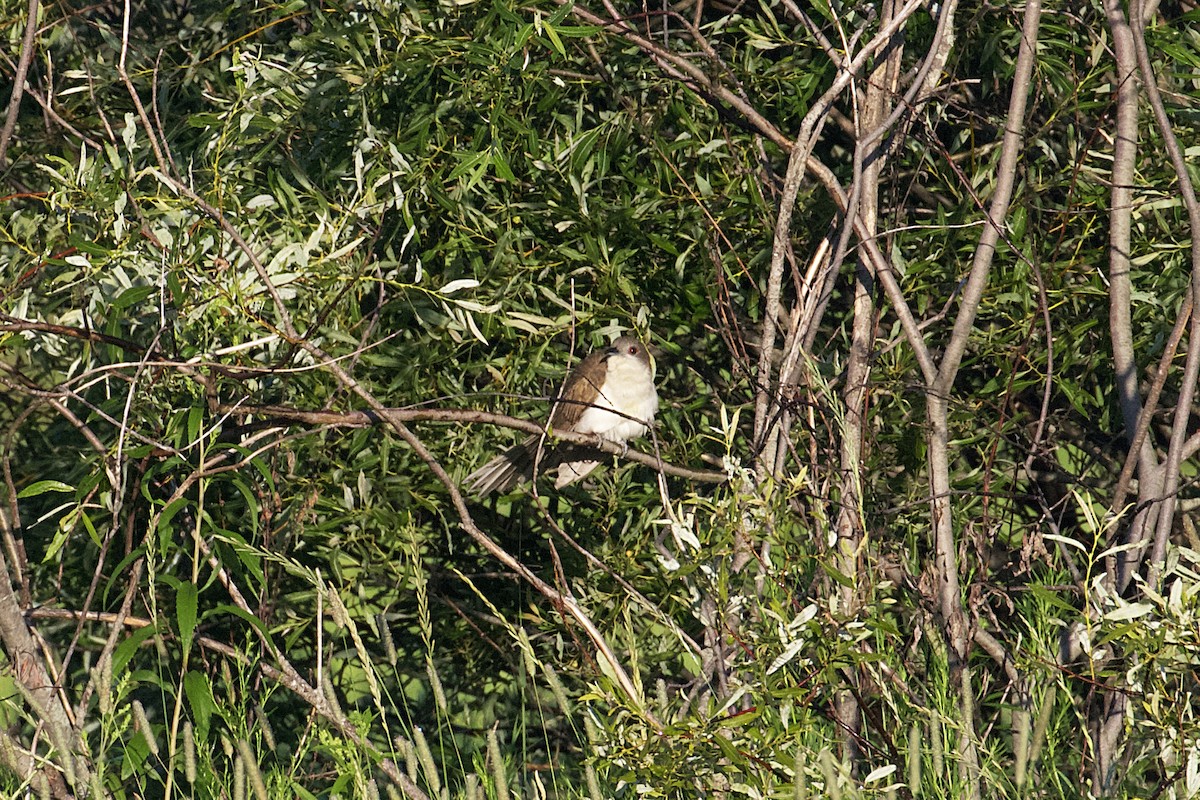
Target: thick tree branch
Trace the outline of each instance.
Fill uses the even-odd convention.
[[[1116,394],[1127,434],[1133,440],[1144,413],[1138,383],[1138,367],[1133,345],[1131,258],[1132,203],[1138,140],[1138,91],[1135,76],[1137,66],[1133,37],[1120,0],[1106,0],[1105,5],[1116,68],[1116,125],[1114,131],[1108,262],[1109,304],[1109,333],[1112,344]],[[1150,532],[1151,509],[1147,505],[1160,495],[1162,475],[1152,441],[1144,436],[1137,451],[1139,486],[1139,510],[1130,521],[1127,537],[1130,543],[1143,543]],[[1107,570],[1111,584],[1120,592],[1127,586],[1145,554],[1145,549],[1139,546],[1119,554]]]
[[[951,675],[959,696],[960,729],[959,744],[963,757],[963,777],[973,797],[980,797],[979,758],[974,729],[974,691],[968,659],[971,637],[961,591],[956,538],[950,502],[950,436],[948,418],[950,396],[976,317],[1012,195],[1024,142],[1026,106],[1030,89],[1041,15],[1040,0],[1031,0],[1026,5],[1021,37],[994,191],[986,213],[987,224],[983,229],[961,298],[959,311],[939,365],[936,379],[926,388],[931,507],[940,613],[950,647]]]
[[[1188,345],[1179,397],[1177,401],[1169,447],[1161,475],[1162,504],[1159,510],[1153,548],[1150,555],[1149,585],[1156,588],[1159,584],[1168,540],[1174,523],[1181,464],[1186,443],[1197,381],[1200,376],[1200,314],[1192,313],[1189,330]],[[1184,154],[1163,103],[1147,50],[1144,27],[1144,4],[1142,0],[1131,0],[1131,12],[1133,48],[1146,96],[1178,181],[1178,190],[1188,214],[1191,257],[1190,297],[1200,297],[1200,206]]]
[[[4,125],[0,130],[0,173],[8,168],[8,151],[11,138],[17,122],[20,103],[25,87],[25,82],[35,50],[35,41],[40,0],[28,0],[26,25],[19,59],[6,112]]]
[[[54,760],[41,762],[40,766],[49,781],[51,789],[56,797],[71,797],[68,787],[87,786],[89,766],[82,757],[83,747],[69,719],[68,711],[62,704],[55,681],[51,679],[37,643],[25,621],[19,601],[9,578],[10,568],[4,555],[0,552],[0,640],[11,666],[11,677],[34,708],[35,715],[48,734],[51,744],[60,751]]]

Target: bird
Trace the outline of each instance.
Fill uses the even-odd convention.
[[[550,415],[550,429],[595,435],[610,442],[624,444],[648,432],[660,404],[655,384],[655,363],[644,344],[632,336],[621,336],[608,347],[594,350],[569,374]],[[490,461],[467,477],[463,483],[473,493],[483,497],[495,491],[506,492],[522,480],[532,479],[536,465],[546,472],[557,467],[555,488],[559,489],[589,474],[601,462],[584,457],[596,452],[578,445],[562,444],[542,451],[545,435],[532,435]]]

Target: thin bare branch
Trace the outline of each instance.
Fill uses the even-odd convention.
[[[7,155],[12,135],[16,125],[20,103],[25,89],[25,82],[35,51],[35,41],[40,0],[28,0],[26,25],[19,58],[6,113],[4,125],[0,129],[0,171],[4,171],[8,165]]]
[[[275,426],[283,422],[344,427],[367,427],[383,421],[468,423],[496,425],[535,435],[543,435],[547,432],[544,426],[536,422],[495,413],[465,409],[427,408],[384,408],[376,412],[352,411],[348,412],[308,411],[279,406],[219,405],[220,412],[239,417],[262,417],[262,424]],[[726,473],[707,470],[695,470],[676,466],[663,461],[652,454],[639,452],[588,434],[557,430],[552,432],[554,438],[568,443],[590,447],[605,453],[645,465],[667,474],[703,483],[722,483],[729,479]]]

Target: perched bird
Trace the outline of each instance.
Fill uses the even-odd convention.
[[[634,337],[624,336],[617,339],[608,348],[592,351],[568,376],[551,414],[551,430],[591,434],[612,442],[622,444],[646,433],[658,408],[658,398],[654,383],[655,372],[654,361],[644,345]],[[556,489],[587,476],[600,462],[586,457],[596,452],[580,445],[562,444],[546,449],[537,460],[545,436],[531,435],[468,476],[465,481],[467,488],[481,496],[497,491],[508,491],[521,480],[532,478],[536,460],[539,469],[547,471],[557,466]]]

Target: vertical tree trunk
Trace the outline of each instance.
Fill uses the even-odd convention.
[[[1135,77],[1136,65],[1132,34],[1120,0],[1106,0],[1104,6],[1112,36],[1116,73],[1116,127],[1114,131],[1111,203],[1109,230],[1110,332],[1118,400],[1127,434],[1132,437],[1142,410],[1132,331],[1132,285],[1130,271],[1132,196],[1138,133],[1138,95]],[[1093,791],[1100,795],[1111,787],[1126,703],[1124,691],[1098,692],[1098,700],[1089,711],[1089,731],[1093,749],[1091,766]],[[1128,535],[1131,542],[1146,542],[1151,532],[1155,506],[1150,502],[1158,493],[1161,471],[1149,436],[1142,440],[1139,455],[1139,508],[1131,522]],[[1135,548],[1119,554],[1119,565],[1109,584],[1121,591],[1127,586],[1145,554],[1145,548]]]
[[[1039,0],[1031,0],[1026,4],[1022,33],[993,195],[988,205],[985,223],[962,294],[960,309],[935,379],[926,389],[929,455],[931,520],[934,533],[936,591],[940,615],[948,645],[951,682],[959,694],[959,750],[961,779],[969,786],[972,798],[981,796],[978,748],[975,738],[975,696],[969,659],[972,637],[960,586],[957,543],[951,511],[949,402],[988,277],[1010,203],[1024,140],[1024,124],[1042,9]]]
[[[853,616],[862,603],[862,557],[865,543],[864,538],[862,497],[863,461],[866,436],[868,386],[875,340],[875,281],[866,253],[859,253],[854,270],[854,291],[851,342],[843,395],[844,419],[840,433],[839,508],[836,520],[838,570],[852,581],[839,589],[843,614]],[[874,237],[878,227],[880,177],[885,161],[887,138],[872,135],[885,124],[895,104],[904,37],[898,29],[859,93],[860,113],[856,122],[858,144],[855,153],[856,182],[853,188],[849,214],[858,214],[868,235]],[[854,692],[848,689],[840,692],[836,700],[835,714],[844,733],[844,755],[857,759],[856,739],[861,723],[861,712]],[[896,0],[883,0],[880,21],[885,26],[895,17]]]

